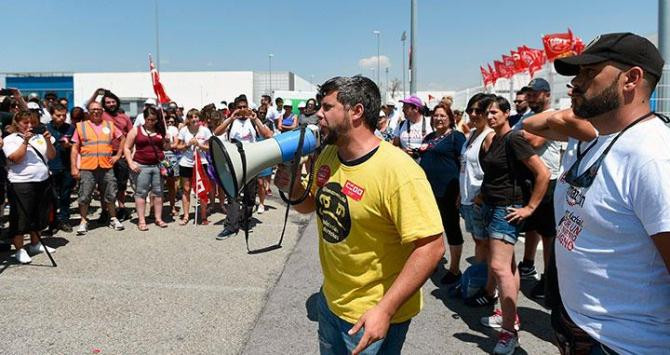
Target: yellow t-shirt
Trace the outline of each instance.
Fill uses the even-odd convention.
[[[378,304],[398,276],[414,248],[413,241],[441,233],[443,229],[440,216],[431,188],[423,171],[409,156],[389,143],[382,141],[376,152],[368,159],[354,166],[342,165],[337,154],[337,146],[327,146],[316,160],[312,190],[315,197],[320,240],[319,250],[322,269],[324,276],[323,292],[331,311],[346,321],[354,323],[368,310]],[[399,323],[410,319],[418,313],[423,305],[420,289],[405,302],[393,316],[391,323]]]

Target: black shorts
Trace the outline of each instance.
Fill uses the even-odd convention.
[[[537,208],[533,213],[526,221],[524,228],[524,231],[535,231],[544,237],[556,237],[556,229],[554,209],[554,201],[553,196],[556,183],[556,180],[550,180],[545,196]]]
[[[183,178],[191,179],[193,175],[193,167],[187,167],[179,165],[179,175],[182,179]],[[206,172],[208,166],[207,164],[203,164],[203,170]]]
[[[130,174],[129,173],[129,167],[127,162],[125,158],[121,158],[114,164],[113,168],[114,176],[116,180],[117,188],[117,192],[125,192],[127,189]]]
[[[47,227],[50,208],[45,205],[48,184],[46,180],[42,182],[8,183],[8,197],[10,206],[9,223],[9,230],[10,236],[22,235],[31,232],[37,232],[41,231]]]

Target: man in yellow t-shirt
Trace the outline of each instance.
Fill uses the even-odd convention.
[[[429,184],[422,170],[407,154],[374,136],[380,105],[379,89],[370,79],[360,76],[331,78],[320,87],[321,107],[317,114],[325,147],[317,159],[314,170],[314,183],[307,199],[294,207],[301,213],[317,212],[320,241],[319,249],[324,281],[319,303],[319,340],[321,354],[352,354],[400,353],[411,318],[420,312],[422,302],[420,289],[444,254],[443,229],[439,213]],[[289,172],[281,166],[275,179],[277,186],[286,190],[289,183]],[[290,195],[295,198],[303,194],[305,188],[297,183]]]

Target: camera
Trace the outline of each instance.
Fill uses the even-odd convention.
[[[32,128],[32,133],[35,134],[40,134],[40,135],[45,133],[46,131],[46,126],[42,125],[37,126]]]

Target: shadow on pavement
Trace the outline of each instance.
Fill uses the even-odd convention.
[[[52,267],[52,265],[48,258],[43,263],[36,263],[34,260],[32,263],[23,265],[17,262],[13,255],[17,251],[13,250],[0,252],[0,275],[10,267]],[[62,237],[44,237],[42,238],[44,245],[57,249],[68,244],[69,242],[68,240]],[[29,241],[25,241],[25,245],[29,245]],[[55,254],[54,258],[57,262],[57,257]]]

